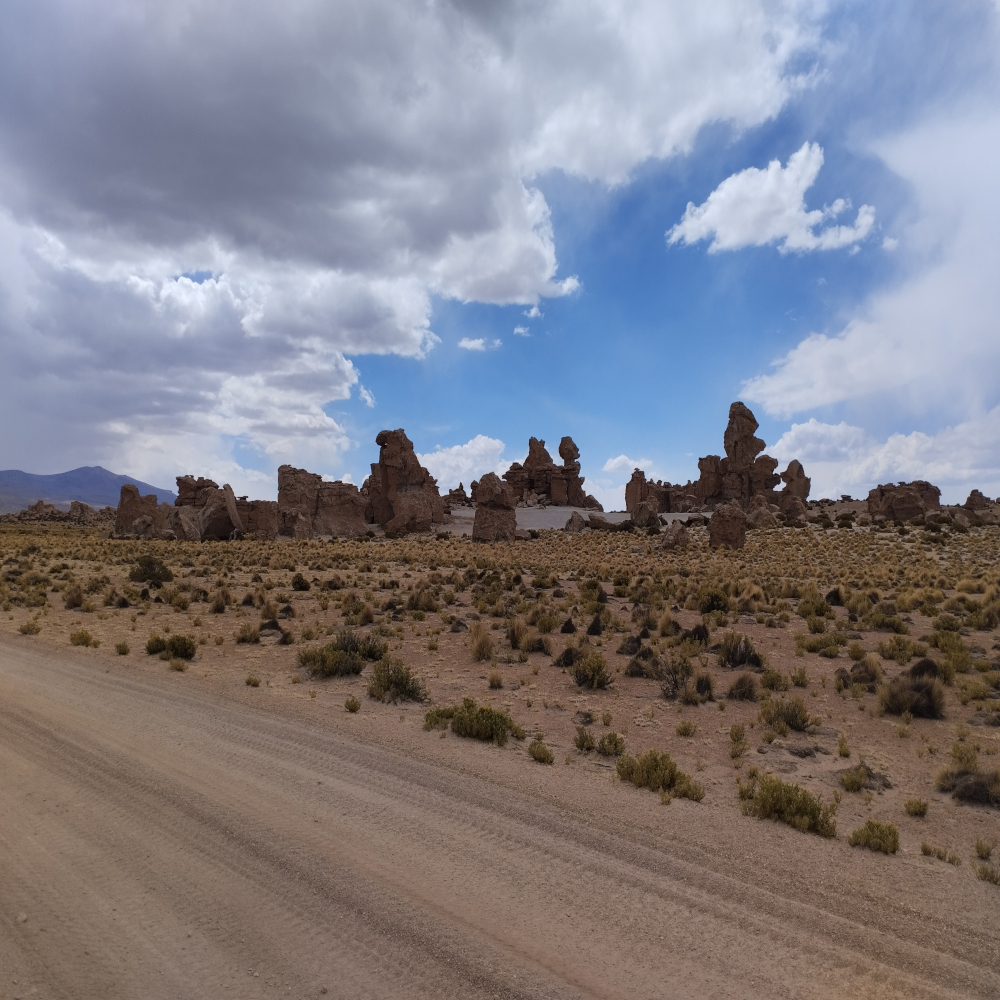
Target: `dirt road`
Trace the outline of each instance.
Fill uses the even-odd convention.
[[[512,752],[421,732],[417,710],[365,705],[359,717],[309,716],[310,706],[263,707],[251,691],[228,694],[193,676],[123,665],[108,656],[57,651],[5,639],[0,645],[0,997],[88,998],[299,997],[997,997],[1000,993],[997,890],[971,898],[924,859],[878,856],[735,815],[731,805],[681,802],[662,807],[656,797],[563,765],[543,768]]]

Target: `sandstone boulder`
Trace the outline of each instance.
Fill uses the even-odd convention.
[[[657,504],[653,501],[648,499],[640,502],[631,514],[631,518],[634,525],[639,528],[646,529],[655,526],[659,526],[659,513]]]
[[[661,543],[661,547],[665,549],[683,549],[688,545],[689,539],[689,534],[688,530],[682,522],[678,520],[673,520],[667,526],[662,534]]]
[[[587,521],[582,517],[578,511],[573,511],[565,525],[564,530],[570,533],[581,533],[587,526]]]
[[[729,503],[718,506],[713,513],[709,523],[709,543],[712,548],[724,547],[738,550],[744,546],[747,519],[742,509],[737,504]]]
[[[278,501],[274,508],[257,508],[254,521],[258,531],[267,531],[273,518],[278,536],[301,539],[343,537],[357,537],[366,533],[368,529],[364,519],[366,500],[355,485],[342,482],[325,482],[320,475],[283,464],[278,471]]]
[[[807,514],[807,509],[805,504],[801,498],[793,495],[785,495],[779,493],[780,503],[780,510],[784,516],[802,520]]]
[[[891,520],[906,521],[940,507],[940,489],[925,481],[914,481],[909,483],[889,484],[879,485],[869,493],[867,504],[868,511],[873,517],[879,515]]]
[[[174,506],[178,507],[191,506],[199,508],[204,507],[210,495],[219,488],[218,484],[212,480],[200,477],[196,479],[192,476],[180,476],[176,478],[177,488],[177,497]]]
[[[514,541],[517,531],[514,493],[509,484],[503,481],[494,473],[488,473],[479,481],[476,494],[477,504],[473,527],[473,540],[483,542]]]
[[[228,540],[242,537],[243,527],[236,508],[236,499],[229,484],[225,484],[222,489],[207,489],[203,505],[198,510],[202,540]]]
[[[175,506],[168,513],[168,525],[178,540],[191,542],[202,540],[201,529],[200,512],[198,508],[192,505]]]

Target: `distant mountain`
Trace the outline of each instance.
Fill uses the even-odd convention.
[[[108,505],[116,507],[119,501],[121,485],[128,483],[137,486],[142,495],[156,494],[160,502],[172,503],[177,499],[174,492],[153,486],[126,476],[117,475],[101,467],[82,467],[65,473],[49,475],[35,475],[16,470],[0,471],[0,513],[14,513],[41,499],[61,509],[68,509],[71,501],[76,500],[97,508]]]

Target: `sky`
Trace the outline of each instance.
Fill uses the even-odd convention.
[[[545,439],[554,458],[565,434],[578,444],[586,487],[609,509],[620,509],[633,467],[675,483],[697,478],[697,457],[720,452],[730,402],[741,398],[755,413],[772,456],[804,463],[815,496],[865,495],[876,484],[926,478],[959,503],[972,488],[1000,495],[1000,1],[861,2],[857,0],[573,0],[498,4],[476,0],[175,0],[170,4],[116,0],[9,0],[0,50],[0,466],[44,475],[92,464],[169,488],[178,474],[206,475],[250,496],[273,500],[283,462],[360,485],[378,456],[377,431],[402,426],[443,490],[524,459],[530,435]]]

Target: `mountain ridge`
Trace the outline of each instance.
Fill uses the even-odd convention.
[[[173,503],[176,499],[176,493],[127,476],[116,474],[99,466],[85,467],[50,475],[38,475],[16,470],[0,470],[0,513],[16,513],[40,499],[61,509],[68,509],[71,502],[76,499],[93,507],[117,506],[122,485],[127,483],[135,485],[142,495],[155,494],[160,502]]]

